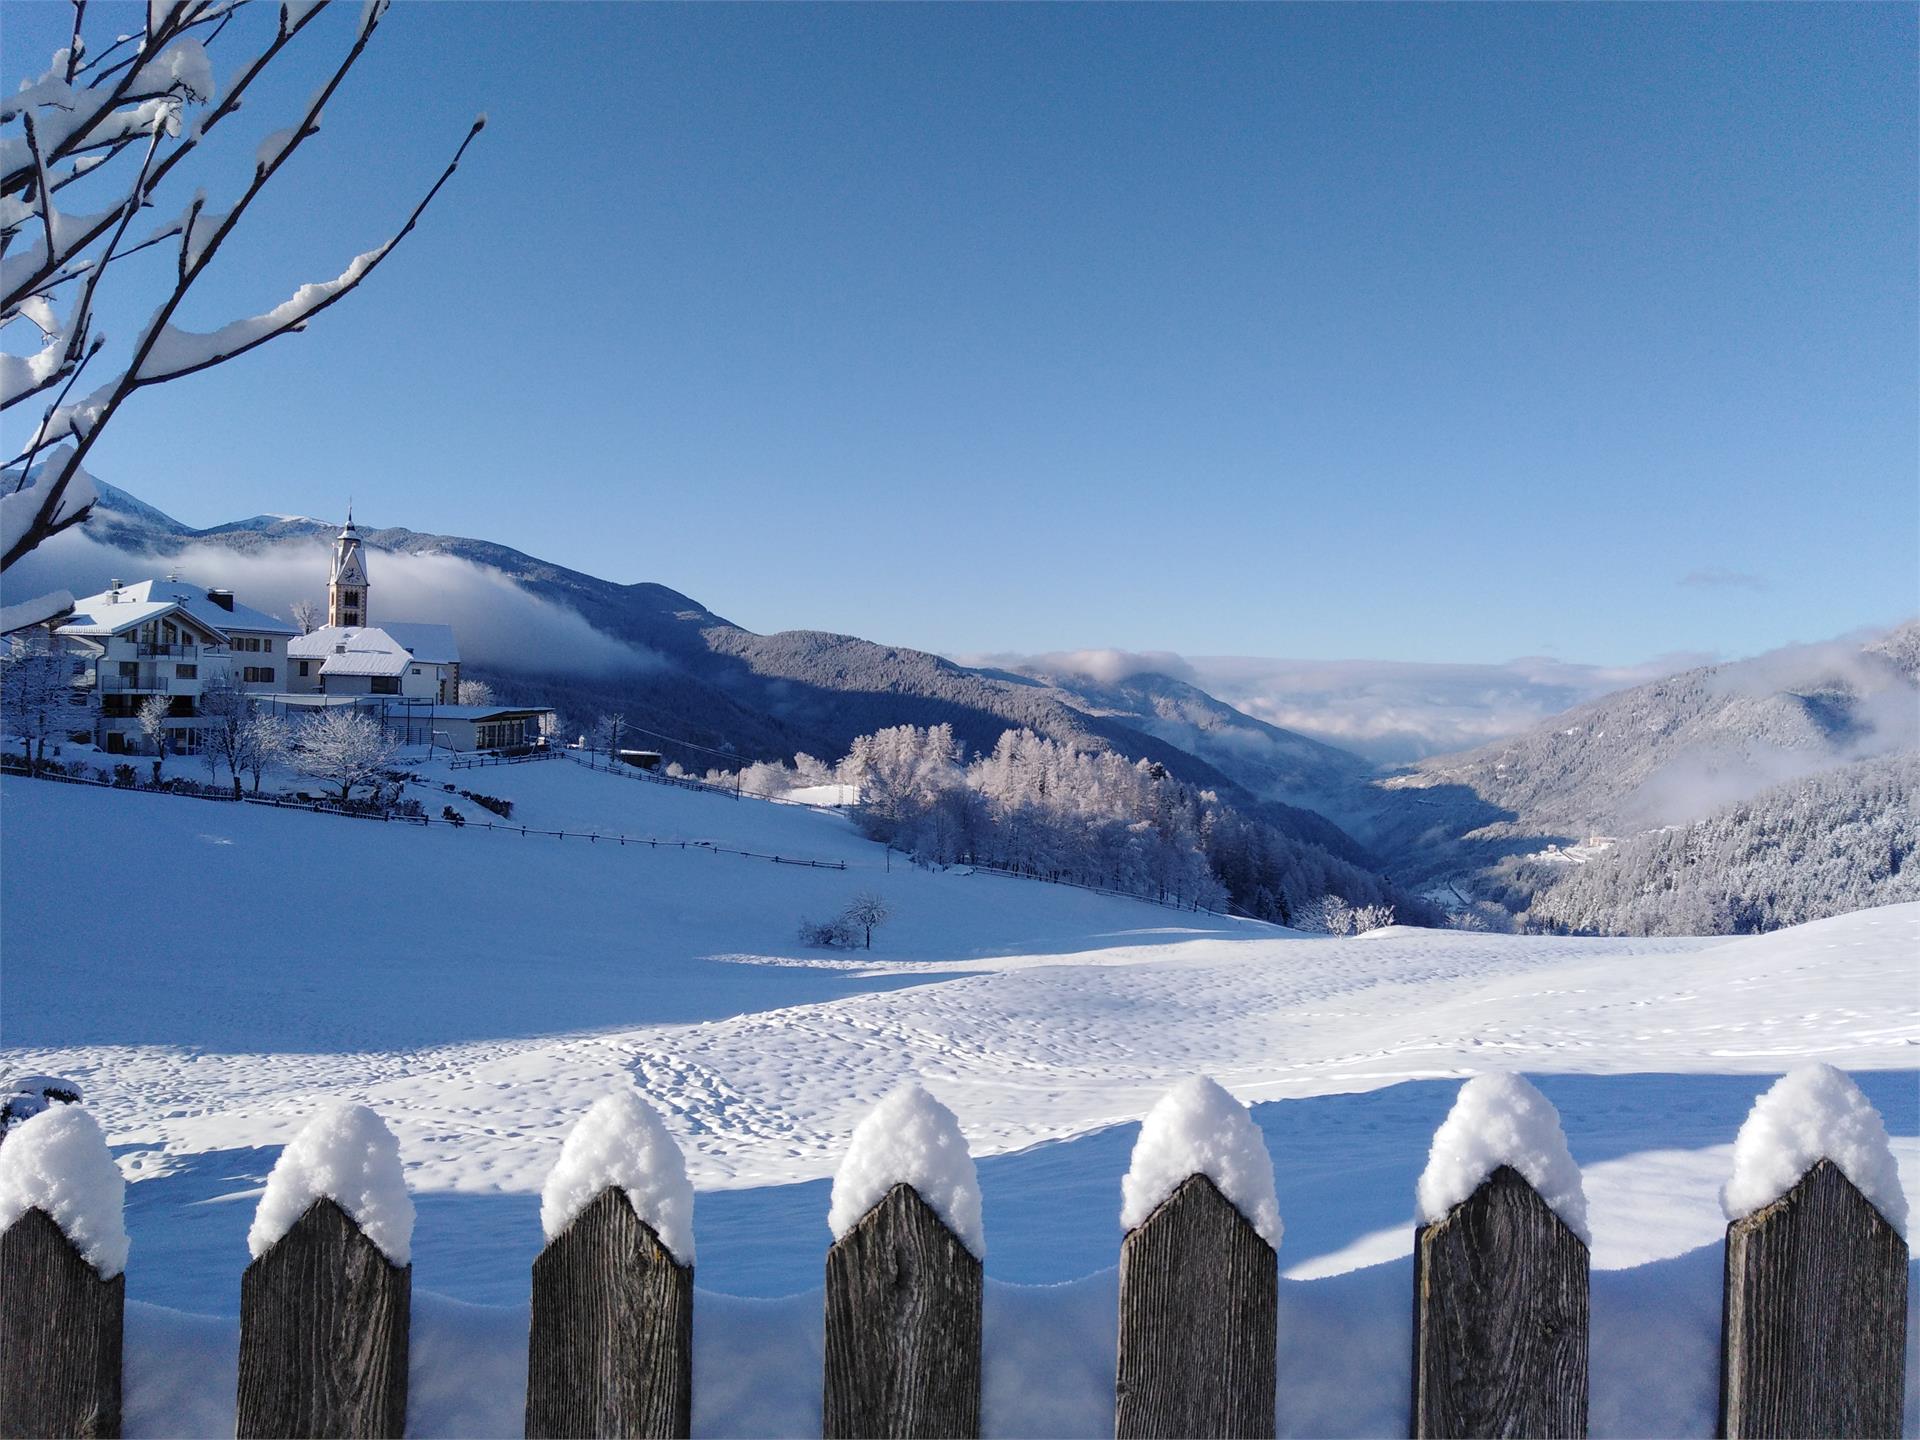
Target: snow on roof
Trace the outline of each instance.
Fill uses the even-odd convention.
[[[1278,1249],[1284,1229],[1278,1210],[1272,1163],[1264,1139],[1247,1109],[1209,1077],[1197,1076],[1179,1083],[1157,1102],[1144,1120],[1122,1188],[1121,1225],[1128,1232],[1140,1225],[1192,1175],[1205,1174],[1270,1246]]]
[[[459,660],[451,626],[395,622],[387,625],[354,627],[326,626],[288,641],[287,654],[297,659],[337,660],[342,645],[349,654],[382,654],[398,658],[403,668],[406,663],[452,664]],[[396,669],[365,669],[329,668],[322,673],[363,674],[401,673]]]
[[[205,588],[177,578],[145,580],[105,591],[74,602],[74,620],[61,627],[61,633],[98,636],[116,634],[177,607],[201,625],[223,635],[236,631],[294,636],[297,628],[277,617],[245,605],[234,599],[231,610],[211,599]]]
[[[1897,1230],[1905,1234],[1908,1206],[1882,1117],[1848,1076],[1827,1063],[1807,1062],[1792,1069],[1759,1098],[1735,1138],[1732,1174],[1721,1193],[1722,1207],[1729,1221],[1740,1219],[1780,1199],[1822,1159],[1830,1159]]]
[[[1571,1156],[1556,1108],[1538,1089],[1520,1075],[1498,1072],[1475,1076],[1463,1085],[1453,1107],[1434,1137],[1428,1163],[1415,1187],[1420,1223],[1436,1223],[1467,1198],[1501,1165],[1509,1166],[1521,1174],[1565,1224],[1584,1241],[1591,1244],[1581,1173]]]
[[[350,646],[342,652],[331,654],[322,662],[320,673],[324,676],[395,676],[404,674],[413,661],[403,650],[385,649],[367,649]]]
[[[0,1148],[0,1231],[4,1231],[31,1209],[40,1209],[54,1221],[84,1258],[106,1279],[122,1273],[130,1244],[124,1224],[125,1182],[113,1160],[105,1138],[94,1118],[77,1104],[57,1104],[15,1126]]]
[[[396,1139],[374,1111],[362,1105],[341,1104],[321,1112],[285,1147],[270,1173],[247,1239],[252,1256],[260,1257],[291,1230],[317,1199],[333,1199],[393,1264],[404,1267],[409,1261],[414,1209],[405,1186]]]
[[[545,1237],[552,1242],[607,1188],[617,1186],[625,1192],[637,1217],[649,1226],[680,1266],[694,1264],[693,1193],[682,1152],[650,1104],[630,1085],[598,1100],[572,1128],[542,1190],[541,1217]]]
[[[954,1114],[918,1085],[909,1083],[893,1091],[857,1124],[832,1188],[828,1225],[837,1241],[851,1231],[898,1183],[909,1184],[977,1260],[985,1257],[980,1194],[975,1166]]]
[[[503,717],[546,714],[552,712],[552,707],[540,705],[465,705],[452,704],[434,706],[434,714],[438,717],[472,720]]]

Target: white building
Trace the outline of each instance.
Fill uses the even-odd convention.
[[[199,698],[206,686],[231,678],[238,688],[260,694],[278,691],[287,668],[286,647],[297,629],[276,617],[240,604],[229,590],[203,589],[171,577],[128,585],[112,582],[106,591],[77,600],[70,616],[54,630],[55,640],[76,657],[76,689],[93,689],[100,699],[96,743],[113,754],[143,748],[137,713],[151,697],[160,696],[168,701],[170,744],[182,751],[198,748]]]

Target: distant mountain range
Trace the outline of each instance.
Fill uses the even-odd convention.
[[[508,698],[543,698],[577,726],[617,709],[690,769],[805,752],[836,760],[856,736],[896,724],[949,724],[969,750],[988,751],[1006,728],[1022,726],[1064,743],[1150,761],[1333,853],[1420,889],[1450,883],[1465,892],[1502,860],[1598,834],[1623,835],[1693,820],[1773,786],[1864,758],[1920,749],[1920,622],[1875,639],[1802,647],[1735,663],[1697,667],[1589,701],[1507,740],[1393,769],[1248,714],[1182,677],[1150,671],[1100,679],[1062,663],[967,666],[924,652],[821,631],[751,632],[664,585],[611,583],[488,541],[395,528],[363,532],[371,549],[398,557],[449,557],[476,567],[631,649],[633,666],[570,666],[565,656],[497,644],[466,666]],[[272,564],[273,574],[308,573],[338,527],[311,517],[264,515],[199,531],[107,484],[85,535],[136,561],[202,555],[208,546]],[[74,574],[51,582],[86,587],[106,577]],[[377,559],[374,607],[382,606]]]

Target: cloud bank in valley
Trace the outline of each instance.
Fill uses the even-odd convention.
[[[1525,658],[1497,664],[1449,664],[1361,660],[1303,660],[1090,649],[1030,655],[1004,654],[966,658],[963,662],[1043,674],[1082,676],[1101,684],[1116,684],[1139,674],[1158,673],[1193,684],[1261,720],[1345,748],[1380,763],[1401,763],[1488,743],[1520,732],[1576,704],[1710,660],[1695,654],[1664,655],[1635,666],[1613,667],[1573,664],[1545,658]]]
[[[498,570],[455,556],[370,549],[372,620],[441,622],[454,626],[465,664],[527,673],[599,678],[658,668],[666,663],[659,655],[598,630],[574,610],[531,593]],[[302,598],[324,605],[330,547],[319,540],[288,540],[248,553],[217,544],[191,543],[175,554],[157,555],[100,543],[82,531],[69,531],[40,548],[6,572],[3,598],[9,601],[63,587],[79,596],[100,591],[114,577],[130,582],[174,573],[197,585],[229,588],[247,605],[286,617],[293,602]]]

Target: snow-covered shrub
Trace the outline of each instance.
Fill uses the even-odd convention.
[[[808,946],[851,948],[856,944],[857,934],[851,921],[844,914],[828,920],[815,920],[803,916],[799,923],[799,940]]]
[[[1374,904],[1358,907],[1353,912],[1353,932],[1360,934],[1392,926],[1395,922],[1395,908],[1389,904]]]

